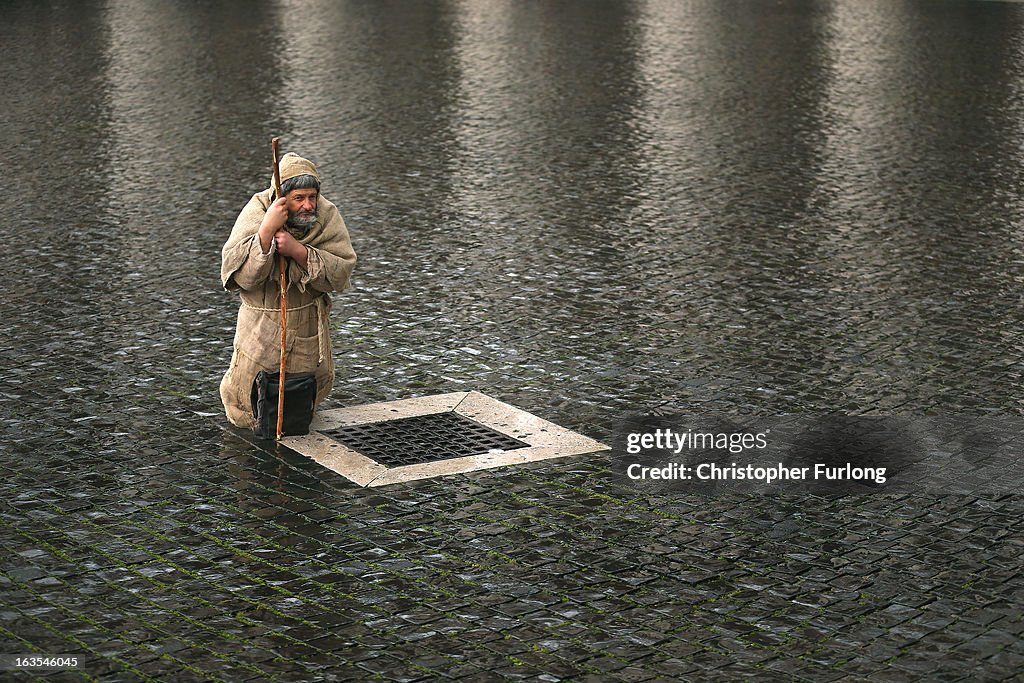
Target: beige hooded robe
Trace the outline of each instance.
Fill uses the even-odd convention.
[[[260,369],[278,373],[280,360],[280,302],[277,248],[272,240],[269,253],[263,253],[258,234],[259,227],[275,195],[272,187],[254,195],[240,213],[222,250],[221,281],[226,290],[239,292],[241,300],[231,362],[219,388],[228,419],[236,426],[250,428],[256,424],[252,413],[251,392],[253,381]],[[316,221],[305,235],[297,239],[308,248],[308,269],[304,270],[291,259],[287,259],[287,373],[313,372],[317,379],[317,406],[326,397],[333,385],[334,373],[329,324],[330,292],[347,289],[356,259],[345,224],[336,206],[320,194],[317,201]],[[290,152],[280,159],[281,182],[306,173],[320,179],[312,163]]]

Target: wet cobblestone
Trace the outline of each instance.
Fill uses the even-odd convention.
[[[336,678],[378,674],[392,680],[540,675],[583,681],[586,672],[630,681],[663,676],[731,679],[775,674],[815,680],[888,674],[894,680],[945,678],[1013,676],[1022,658],[1016,567],[998,559],[1020,534],[1017,500],[955,500],[956,519],[975,518],[1007,532],[983,554],[959,560],[978,526],[949,522],[950,500],[941,502],[942,514],[928,514],[927,498],[777,501],[804,524],[781,541],[765,534],[757,500],[718,501],[701,515],[683,500],[634,500],[599,491],[611,477],[597,460],[569,473],[564,466],[548,466],[401,487],[393,493],[369,493],[322,475],[306,460],[259,450],[231,432],[223,432],[220,457],[187,458],[163,471],[175,479],[173,491],[156,489],[139,498],[97,505],[71,493],[46,493],[46,481],[7,473],[26,493],[9,499],[0,518],[11,555],[3,567],[5,630],[23,644],[90,654],[89,673],[113,680],[136,680],[177,666],[201,680]],[[931,552],[948,568],[922,584],[915,574]],[[915,516],[907,533],[892,534],[892,521]],[[222,477],[241,458],[247,465],[236,480]]]
[[[212,7],[148,18],[121,4],[14,5],[1,31],[7,104],[2,268],[15,290],[0,301],[0,644],[3,653],[72,653],[84,658],[81,670],[11,677],[52,681],[450,681],[1016,680],[1024,666],[1021,495],[723,495],[712,499],[640,490],[614,475],[611,456],[600,455],[364,490],[287,450],[276,451],[223,423],[216,387],[229,358],[236,303],[216,283],[218,251],[240,203],[267,180],[265,140],[275,133],[317,155],[361,253],[355,290],[336,299],[333,319],[339,380],[326,408],[474,388],[603,441],[626,412],[1020,415],[1021,104],[1013,74],[1023,17],[1018,6],[988,3],[920,15],[882,4],[856,10],[699,3],[632,10],[567,2],[554,23],[512,9],[523,31],[549,30],[549,51],[494,53],[486,16],[406,6],[396,17],[336,3],[301,41],[278,33],[278,10],[255,2],[243,13]],[[898,56],[908,73],[880,76],[898,96],[872,98],[870,37],[921,50]],[[273,103],[266,88],[294,88],[298,62],[308,67],[302,102]],[[271,36],[284,61],[273,60],[253,36]],[[302,45],[343,45],[343,55],[305,52]],[[204,26],[237,26],[213,37]]]

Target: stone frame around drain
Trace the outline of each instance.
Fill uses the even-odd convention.
[[[582,454],[610,450],[608,446],[478,392],[459,392],[328,410],[316,414],[309,435],[282,438],[282,444],[361,486],[371,487]],[[371,423],[442,412],[455,412],[529,444],[522,448],[389,468],[321,433],[341,426]]]

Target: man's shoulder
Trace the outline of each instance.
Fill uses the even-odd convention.
[[[318,210],[322,211],[331,210],[337,212],[339,211],[337,206],[325,196],[322,193],[318,195]]]
[[[318,216],[321,222],[328,226],[332,225],[336,222],[343,222],[340,212],[337,206],[321,193],[318,198],[317,210]]]

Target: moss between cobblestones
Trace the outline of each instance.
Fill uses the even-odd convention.
[[[244,640],[225,630],[212,629],[203,622],[196,620],[185,614],[174,610],[168,610],[142,595],[118,585],[105,582],[109,586],[115,590],[127,593],[142,601],[150,604],[159,610],[168,611],[178,618],[202,630],[206,630],[228,641],[234,640],[248,646]],[[200,597],[177,590],[171,585],[137,571],[130,565],[124,564],[116,557],[106,552],[97,546],[89,546],[91,550],[113,562],[115,566],[123,567],[127,572],[147,581],[158,588],[170,588],[179,594],[187,597],[203,605],[213,607],[214,605]],[[235,662],[230,655],[223,654],[202,645],[192,644],[192,647],[204,650],[215,658],[236,663],[240,667],[261,675],[265,672],[244,662]],[[129,545],[164,562],[185,574],[199,580],[203,580],[201,576],[173,563],[143,547],[128,541]],[[60,609],[64,610],[93,627],[116,636],[116,633],[83,615],[76,614],[59,605],[55,605]],[[80,518],[83,523],[113,537],[118,538],[99,525],[93,523],[88,519]],[[264,604],[256,602],[242,596],[238,596],[241,600],[250,602],[262,609],[275,611]],[[141,676],[146,676],[116,657],[110,658],[121,665],[126,667]],[[278,633],[283,639],[292,640],[295,644],[309,645],[282,633]],[[32,539],[36,542],[46,547],[56,550],[52,545],[40,539]],[[245,625],[255,626],[259,623],[248,619],[241,622]],[[63,586],[74,592],[74,588],[65,581],[58,579]],[[189,665],[180,661],[183,668],[194,669]],[[312,674],[312,670],[307,669],[300,664],[299,667]],[[160,658],[168,658],[171,656],[163,653]],[[288,618],[284,613],[276,612],[280,616]],[[86,648],[91,652],[102,657],[90,648]],[[76,644],[84,646],[82,642],[75,640]],[[151,629],[156,630],[153,626],[147,625]]]
[[[218,537],[206,534],[202,532],[197,532],[205,538],[225,548],[233,551],[255,562],[266,564],[278,570],[285,570],[285,568],[266,559],[252,554],[226,543]],[[409,578],[407,574],[392,569],[370,560],[364,560],[369,568],[403,579]],[[439,570],[424,563],[413,561],[419,567],[447,576],[457,576],[454,572]],[[457,594],[431,584],[427,584],[448,597],[456,597]],[[326,549],[333,549],[332,545],[311,537],[310,540],[321,545]],[[284,531],[289,531],[287,528],[268,520],[268,524]],[[388,552],[389,557],[408,559],[407,557],[398,553]],[[339,534],[352,540],[359,540],[359,537],[353,534]],[[226,505],[226,507],[244,515],[244,511]],[[263,537],[250,533],[249,535],[262,541],[267,541]],[[317,562],[326,569],[331,569],[333,565]],[[423,580],[413,577],[414,582],[426,583]],[[478,583],[462,580],[469,585],[479,585]],[[483,569],[488,567],[477,564],[475,566]],[[346,597],[353,598],[351,594],[341,594]],[[329,589],[330,585],[320,584]],[[455,556],[445,555],[450,558]]]
[[[563,491],[579,493],[605,500],[616,506],[634,508],[648,514],[685,523],[689,525],[697,525],[697,521],[691,518],[671,513],[660,507],[644,505],[637,501],[643,498],[619,498],[588,488],[530,474],[525,475],[542,484],[552,486]],[[613,473],[609,470],[599,470],[598,473],[609,476]]]
[[[57,636],[61,639],[73,643],[84,651],[89,653],[99,658],[108,658],[116,663],[147,681],[155,681],[116,656],[104,656],[73,635],[60,631],[48,623],[29,614],[24,614],[25,617],[40,625],[41,627]],[[77,620],[85,623],[98,632],[116,635],[113,631],[107,628],[99,622],[76,612],[65,606],[49,602],[40,594],[36,592],[26,583],[14,579],[5,572],[0,572],[15,584],[20,586],[35,597],[41,602],[52,605],[62,612]],[[64,586],[71,588],[66,582],[61,582]]]
[[[344,614],[327,604],[312,602],[305,586],[326,597],[372,605],[383,591],[417,618],[462,620],[462,609],[449,609],[444,601],[459,598],[465,591],[511,580],[516,588],[528,585],[537,568],[567,560],[566,569],[577,574],[564,592],[549,584],[554,594],[540,598],[537,609],[572,607],[583,619],[538,620],[525,630],[576,648],[572,655],[518,639],[525,622],[514,609],[501,622],[500,638],[513,647],[482,647],[513,669],[533,672],[546,661],[571,662],[578,675],[595,674],[631,664],[622,647],[598,643],[622,638],[621,627],[636,628],[635,615],[660,601],[678,623],[664,631],[667,640],[642,646],[662,657],[673,653],[672,643],[690,642],[696,645],[684,659],[704,655],[703,667],[739,657],[740,646],[769,657],[752,656],[735,670],[778,672],[773,657],[804,663],[809,671],[839,672],[851,658],[827,641],[849,625],[863,623],[871,612],[826,619],[830,611],[817,600],[802,606],[800,594],[821,590],[833,574],[827,570],[847,545],[811,547],[811,538],[829,531],[824,526],[787,538],[786,573],[796,590],[776,593],[768,578],[777,575],[768,564],[748,561],[722,543],[756,543],[756,532],[734,523],[739,516],[727,509],[720,522],[697,517],[689,519],[674,510],[664,517],[646,512],[647,522],[634,526],[637,533],[699,526],[709,532],[697,555],[679,553],[676,543],[655,547],[637,543],[629,531],[621,535],[592,533],[590,517],[575,506],[539,505],[532,493],[498,490],[487,505],[460,501],[449,508],[463,510],[466,525],[496,537],[511,533],[502,542],[458,545],[462,550],[449,550],[446,537],[375,525],[383,517],[410,513],[403,495],[387,503],[374,502],[366,527],[356,518],[334,513],[312,501],[297,505],[278,490],[249,484],[259,511],[217,500],[197,506],[179,506],[163,501],[101,515],[74,505],[42,505],[65,523],[81,523],[87,534],[74,533],[47,521],[43,527],[91,550],[96,543],[108,551],[100,556],[131,579],[184,598],[201,607],[222,608],[190,592],[205,585],[226,591],[233,577],[213,577],[192,567],[192,560],[214,568],[234,568],[238,575],[276,597],[294,598],[306,613],[300,617],[263,600],[237,595],[246,606],[297,628],[317,629],[320,621],[308,611],[338,616]],[[772,644],[751,641],[741,625],[722,621],[722,617],[757,604],[786,624]],[[360,571],[375,574],[371,579],[350,575],[370,592],[351,591],[337,581],[320,579],[317,572],[337,574],[338,561],[318,557],[320,548],[358,560]],[[587,486],[576,486],[598,518],[613,517],[635,510],[656,508],[631,505],[627,498],[601,495]],[[833,599],[863,607],[890,605],[887,595],[905,590],[892,585],[880,595],[865,589],[844,596],[849,581]],[[363,632],[380,636],[371,649],[409,633],[391,613]],[[314,647],[285,629],[267,634],[283,646],[301,646],[316,657],[332,655],[331,648]],[[691,589],[667,595],[663,579],[707,565],[708,572],[692,575]],[[652,563],[656,571],[636,583],[621,580],[619,556],[632,557],[634,570]],[[63,561],[85,568],[75,551],[26,536],[29,541]],[[454,630],[439,629],[428,650],[446,649],[461,641],[457,623]],[[205,548],[182,557],[158,548],[183,545],[174,535],[181,532]],[[593,580],[616,588],[607,598],[571,592]],[[426,660],[402,664],[411,675],[433,676],[442,667]],[[211,681],[226,677],[216,671],[203,671],[198,659],[180,654],[159,661],[186,662]],[[296,573],[295,559],[301,561],[300,584],[276,582],[264,572]],[[226,615],[246,627],[262,626],[255,614],[237,610]],[[609,562],[591,562],[590,553],[579,549],[597,545],[610,552]],[[201,633],[229,641],[232,632],[208,623]],[[184,578],[180,582],[151,574],[157,563]],[[298,671],[297,660],[278,652],[271,661]],[[896,653],[886,652],[891,663],[916,652],[907,644]],[[129,590],[104,577],[105,587],[138,596],[138,587]],[[186,645],[208,658],[215,649],[191,641]],[[297,558],[295,549],[277,539],[304,544],[307,554]],[[299,518],[329,528],[303,529],[294,526]],[[516,475],[537,482],[540,496],[548,496],[549,482]],[[518,546],[546,548],[540,555],[520,553]],[[245,563],[245,570],[225,561],[221,551]],[[263,678],[270,673],[253,666],[243,671]],[[109,629],[103,633],[126,643],[125,634]],[[164,627],[144,623],[145,628],[159,634]],[[559,630],[569,627],[579,635],[567,637]],[[753,591],[744,584],[750,582],[767,590]],[[306,515],[293,511],[304,506],[313,510]],[[275,510],[289,515],[281,524]],[[185,622],[190,629],[200,632],[195,622]],[[170,610],[170,616],[176,619],[182,610]],[[663,561],[677,555],[681,563]],[[650,521],[668,518],[672,524]],[[542,569],[545,577],[558,573]],[[692,536],[676,536],[678,543]]]
[[[41,652],[36,645],[30,642],[0,626],[0,637],[4,638],[7,643],[19,643],[25,646],[23,650],[19,653],[32,653],[44,655],[53,654],[48,652]],[[72,675],[76,675],[88,681],[100,681],[96,677],[81,669],[68,670]],[[84,650],[95,655],[95,651],[85,646]],[[41,677],[33,676],[34,680],[43,680]],[[80,641],[75,643],[80,645]]]

